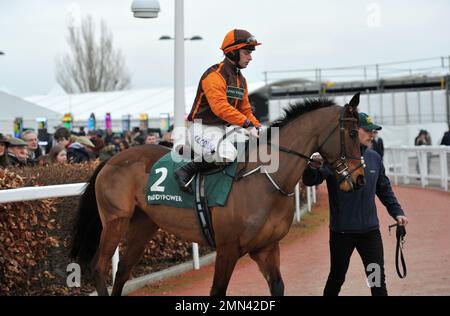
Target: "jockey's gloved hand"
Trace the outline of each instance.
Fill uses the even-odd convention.
[[[248,119],[247,119],[242,127],[246,129],[248,134],[252,136],[252,137],[259,138],[259,134],[260,126],[256,126]]]
[[[259,129],[257,127],[253,126],[254,127],[248,128],[248,131],[249,135],[253,136],[251,137],[259,138]]]
[[[322,156],[318,153],[314,153],[310,158],[313,160],[308,163],[311,168],[316,169],[320,168],[323,164],[324,161]]]

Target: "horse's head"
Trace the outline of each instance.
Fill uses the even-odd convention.
[[[360,144],[358,134],[358,114],[357,109],[359,102],[359,92],[352,97],[351,101],[342,108],[335,126],[331,131],[319,138],[320,145],[318,150],[335,171],[337,180],[341,189],[345,191],[352,191],[359,188],[365,184],[364,173],[364,162],[360,150]]]

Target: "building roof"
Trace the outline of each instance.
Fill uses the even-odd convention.
[[[36,104],[29,100],[25,100],[19,97],[0,91],[0,119],[13,119],[16,117],[21,117],[25,119],[34,119],[38,117],[57,118],[61,117],[60,113],[46,107],[40,106]]]

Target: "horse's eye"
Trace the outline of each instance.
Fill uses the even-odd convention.
[[[358,131],[356,130],[351,130],[349,133],[350,137],[352,138],[356,138],[358,135]]]

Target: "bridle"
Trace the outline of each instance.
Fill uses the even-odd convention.
[[[357,118],[348,118],[344,117],[345,111],[350,105],[346,104],[341,111],[339,121],[335,128],[334,128],[321,145],[319,145],[318,149],[319,153],[328,140],[334,134],[335,130],[339,127],[340,131],[340,157],[331,163],[324,157],[325,159],[339,177],[337,180],[339,184],[340,183],[346,180],[352,191],[354,188],[351,179],[352,174],[357,170],[366,166],[364,160],[362,156],[360,158],[354,157],[346,157],[346,151],[344,129],[344,122],[349,121],[357,122]],[[351,170],[347,164],[348,160],[357,160],[361,163],[358,166]]]
[[[326,157],[324,157],[325,161],[329,164],[339,177],[337,180],[340,183],[346,180],[352,191],[354,188],[351,178],[352,174],[357,170],[361,168],[365,168],[365,165],[363,157],[358,158],[354,157],[347,157],[346,153],[345,138],[344,131],[345,133],[344,125],[346,121],[358,122],[356,118],[352,118],[344,117],[345,113],[349,106],[347,103],[341,111],[338,123],[318,147],[319,153],[322,148],[329,140],[339,127],[340,133],[340,156],[334,161],[331,164]],[[282,194],[286,196],[292,196],[296,193],[294,192],[289,193],[282,189],[278,183],[272,178],[262,164],[260,166],[248,172],[237,177],[238,180],[251,174],[261,169],[266,175],[275,188]],[[273,144],[268,140],[268,145],[277,146],[280,151],[289,154],[297,156],[310,162],[314,161],[313,159],[301,153],[283,146]],[[353,169],[349,169],[348,162],[350,160],[356,160],[361,161],[359,165]]]

